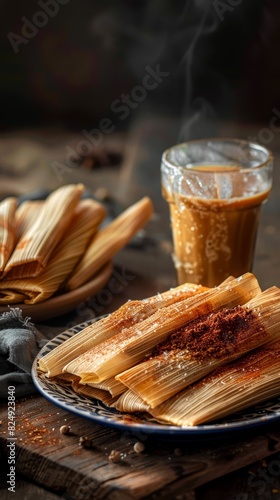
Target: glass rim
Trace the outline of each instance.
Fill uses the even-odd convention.
[[[169,157],[171,150],[179,149],[189,144],[200,144],[209,142],[224,143],[232,143],[238,145],[250,147],[261,152],[266,154],[267,158],[263,161],[262,161],[257,165],[252,167],[248,166],[241,166],[240,171],[244,172],[245,171],[260,170],[272,163],[274,159],[274,155],[270,149],[255,142],[244,139],[221,137],[222,138],[214,137],[215,138],[209,137],[210,138],[205,138],[189,140],[171,146],[163,152],[161,160],[170,168],[179,169],[185,168],[191,171],[192,169],[185,166],[176,164],[170,161]],[[203,174],[208,174],[211,172],[206,170],[201,170],[200,173]],[[220,173],[222,174],[222,170]]]

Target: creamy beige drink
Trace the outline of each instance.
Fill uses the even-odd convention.
[[[271,168],[264,173],[256,167],[246,169],[242,166],[231,164],[214,164],[204,165],[191,165],[184,169],[180,167],[177,173],[168,167],[163,173],[162,181],[163,187],[163,195],[169,204],[174,247],[174,262],[177,272],[179,283],[190,282],[201,284],[211,287],[218,285],[230,275],[237,277],[246,272],[252,270],[255,246],[262,204],[268,198],[271,187]]]

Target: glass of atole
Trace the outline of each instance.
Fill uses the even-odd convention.
[[[211,287],[218,285],[229,276],[237,277],[244,273],[252,270],[257,235],[262,204],[268,199],[272,184],[273,156],[269,150],[260,145],[237,139],[223,139],[219,138],[191,141],[173,146],[163,153],[161,167],[162,192],[169,205],[174,248],[173,257],[179,284],[189,282]]]

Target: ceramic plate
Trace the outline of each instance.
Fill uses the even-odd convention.
[[[85,284],[77,289],[64,294],[54,296],[49,299],[33,305],[25,304],[12,304],[11,307],[19,307],[23,312],[24,316],[29,316],[32,321],[42,321],[56,317],[74,310],[78,305],[88,297],[92,297],[107,283],[112,271],[112,264],[111,262],[102,268],[102,270],[89,281]],[[9,310],[9,306],[0,306],[0,313]]]
[[[175,437],[189,436],[212,435],[215,433],[233,432],[248,429],[263,424],[276,422],[280,417],[280,397],[265,402],[241,412],[232,415],[218,422],[214,422],[209,424],[183,428],[169,425],[160,424],[156,422],[152,418],[141,418],[135,415],[122,413],[112,408],[108,407],[101,402],[97,400],[90,399],[84,396],[76,394],[70,387],[65,387],[53,382],[44,375],[38,368],[38,360],[64,341],[77,333],[90,324],[91,321],[81,324],[60,334],[51,341],[47,343],[38,355],[33,364],[32,373],[33,380],[40,393],[50,401],[65,410],[100,424],[112,427],[117,430],[134,431],[140,431],[147,434],[170,436]]]

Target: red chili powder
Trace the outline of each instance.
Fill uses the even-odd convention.
[[[160,355],[165,352],[182,350],[186,349],[191,357],[195,357],[201,360],[211,357],[219,358],[239,351],[254,336],[263,336],[265,331],[260,322],[259,318],[253,311],[241,306],[238,306],[221,310],[207,315],[201,316],[169,335],[167,339],[156,346],[152,353],[152,357]]]

